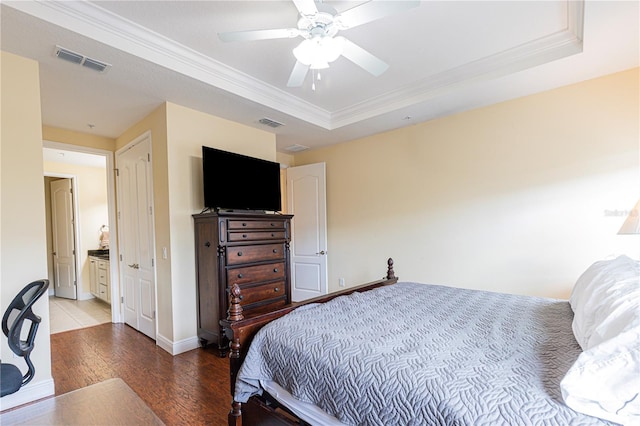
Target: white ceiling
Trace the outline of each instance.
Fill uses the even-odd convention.
[[[115,138],[162,103],[167,101],[276,133],[278,152],[295,143],[313,147],[342,142],[639,66],[640,46],[640,1],[422,1],[419,6],[339,33],[391,65],[387,71],[376,78],[343,57],[333,62],[312,91],[310,74],[301,88],[288,88],[286,84],[295,60],[291,52],[301,38],[224,43],[217,38],[218,32],[296,27],[297,9],[292,1],[3,1],[0,7],[2,49],[40,62],[43,124]],[[113,65],[106,73],[98,73],[54,57],[56,45]],[[357,6],[365,1],[325,1],[340,12]],[[277,130],[257,123],[264,117],[283,123]]]

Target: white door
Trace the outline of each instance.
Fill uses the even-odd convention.
[[[327,246],[326,223],[326,189],[325,162],[316,164],[287,168],[287,206],[289,214],[293,214],[292,227],[291,262],[292,266],[291,281],[293,301],[300,301],[326,294],[328,290],[327,283]]]
[[[155,291],[154,239],[153,228],[152,177],[150,150],[151,142],[148,134],[138,142],[118,153],[116,163],[117,177],[119,235],[119,243],[122,277],[124,322],[155,340],[156,334],[155,312],[156,308]]]
[[[76,299],[76,270],[74,226],[73,196],[71,179],[61,179],[50,182],[51,192],[52,243],[53,249],[54,287],[55,296],[70,299]]]

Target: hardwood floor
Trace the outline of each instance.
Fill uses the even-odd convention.
[[[84,329],[69,331],[51,335],[52,373],[55,382],[56,396],[112,378],[121,378],[155,413],[166,425],[226,425],[231,399],[229,388],[229,359],[217,357],[217,351],[212,348],[193,350],[173,357],[157,346],[153,340],[125,325],[108,323]]]

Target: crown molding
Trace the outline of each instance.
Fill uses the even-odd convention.
[[[79,34],[208,84],[324,128],[330,128],[330,113],[310,103],[211,58],[205,55],[87,1],[53,1],[32,0],[3,2],[8,6]]]
[[[468,85],[520,71],[581,52],[583,47],[584,0],[567,0],[566,28],[560,31],[426,78],[410,83],[399,89],[335,111],[328,111],[246,74],[87,1],[53,1],[32,0],[28,1],[4,1],[8,6],[182,74],[328,130],[336,129],[419,103],[427,101],[448,91],[456,90]]]
[[[417,82],[412,82],[397,90],[367,100],[332,113],[331,118],[332,130],[396,110],[427,101],[446,92],[458,89],[482,81],[497,78],[582,52],[583,44],[584,0],[576,1],[567,0],[566,27],[562,30],[506,50],[427,77]]]

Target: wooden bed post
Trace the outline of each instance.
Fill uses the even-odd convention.
[[[230,385],[232,398],[235,394],[235,380],[241,364],[240,355],[241,344],[238,336],[233,336],[230,342]],[[244,319],[243,313],[243,309],[240,303],[242,298],[240,286],[236,282],[230,289],[230,303],[227,317],[229,321],[239,321]],[[242,426],[242,404],[233,400],[231,406],[231,410],[228,416],[228,426]]]
[[[387,272],[386,279],[390,280],[392,279],[396,279],[395,273],[393,267],[393,265],[394,263],[392,258],[389,258],[387,262],[388,266]]]

